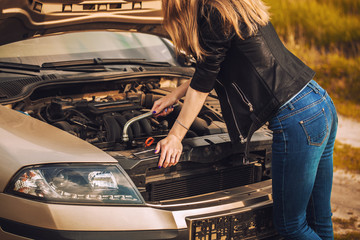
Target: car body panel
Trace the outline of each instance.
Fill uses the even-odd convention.
[[[221,191],[200,196],[195,196],[180,200],[161,202],[157,204],[148,204],[136,207],[132,206],[99,206],[85,205],[53,204],[37,202],[2,193],[0,197],[3,206],[0,210],[1,217],[13,221],[45,229],[50,229],[64,231],[92,231],[97,232],[110,231],[145,231],[166,229],[179,230],[188,228],[187,218],[197,218],[202,215],[210,216],[214,216],[226,213],[251,211],[256,208],[272,205],[271,188],[271,180],[263,182],[231,189],[227,191]]]
[[[2,164],[0,170],[0,192],[4,191],[5,185],[12,176],[22,167],[35,164],[54,163],[65,163],[70,162],[75,163],[79,162],[86,163],[93,163],[97,162],[110,163],[117,163],[117,161],[104,152],[98,149],[92,145],[70,134],[43,122],[19,112],[12,110],[0,105],[0,137],[7,140],[0,142],[0,156]]]
[[[0,33],[0,45],[33,37],[74,31],[95,30],[105,29],[110,30],[134,31],[155,34],[163,36],[168,36],[162,27],[161,4],[161,0],[153,1],[100,1],[73,1],[65,3],[61,1],[44,0],[40,1],[16,0],[1,0],[0,9]],[[111,4],[120,4],[120,8],[111,9]],[[72,5],[72,11],[66,11],[66,5]],[[92,5],[95,9],[88,9],[84,6]],[[99,8],[102,4],[106,9]]]
[[[167,134],[182,106],[183,98],[170,116],[160,119],[151,117],[138,125],[140,130],[133,125],[133,139],[129,142],[118,136],[113,137],[105,134],[123,131],[125,125],[120,117],[128,121],[150,110],[154,102],[185,81],[190,79],[194,71],[193,61],[183,61],[176,55],[171,43],[162,37],[168,37],[162,25],[161,0],[124,0],[94,1],[71,0],[66,2],[57,0],[0,0],[0,50],[5,49],[1,58],[4,62],[39,65],[49,62],[88,60],[111,59],[130,60],[135,59],[170,63],[165,67],[126,63],[106,65],[97,72],[65,71],[58,69],[35,72],[3,66],[0,75],[0,164],[0,239],[171,239],[176,240],[193,239],[201,233],[201,223],[222,222],[231,218],[240,225],[241,230],[219,225],[218,232],[234,234],[238,238],[255,239],[265,238],[259,231],[267,232],[266,237],[276,235],[271,219],[272,203],[271,158],[271,133],[267,130],[255,133],[249,145],[254,160],[248,164],[243,163],[244,143],[231,144],[215,92],[210,94],[191,131],[183,140],[184,150],[180,161],[175,167],[157,168],[158,155],[153,152],[155,144]],[[69,202],[45,197],[37,181],[31,187],[37,195],[31,195],[11,187],[16,183],[28,180],[19,173],[22,168],[45,167],[52,164],[58,164],[50,167],[65,166],[69,168],[82,165],[96,166],[105,164],[116,165],[134,190],[143,197],[135,204],[122,204],[118,202],[102,201],[102,196],[93,201],[77,201],[76,195]],[[148,147],[144,143],[154,137],[154,145]],[[59,122],[68,123],[68,129],[62,128]],[[48,112],[52,103],[54,116]],[[257,210],[267,208],[267,215]],[[158,36],[141,35],[137,32],[147,33]],[[69,109],[79,114],[66,114]],[[56,188],[56,183],[50,182],[49,186]],[[83,44],[82,38],[92,40]],[[261,226],[263,218],[267,223]],[[27,52],[26,47],[34,49]]]

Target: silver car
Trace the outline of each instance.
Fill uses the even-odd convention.
[[[161,25],[161,1],[113,0],[106,1],[82,0],[61,1],[55,0],[0,0],[0,239],[222,239],[264,239],[276,237],[276,233],[272,225],[271,148],[272,135],[265,127],[254,134],[249,146],[253,161],[243,162],[245,144],[232,145],[221,112],[216,93],[212,92],[183,142],[184,150],[178,165],[160,170],[157,165],[159,155],[154,153],[156,142],[166,136],[182,106],[182,101],[177,104],[174,111],[166,117],[155,118],[149,112],[155,100],[165,95],[184,81],[191,79],[194,69],[194,61],[190,56],[176,55]]]

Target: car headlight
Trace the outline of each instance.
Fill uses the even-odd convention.
[[[6,189],[6,192],[32,199],[50,202],[87,203],[95,203],[134,204],[143,204],[143,201],[138,191],[121,169],[115,165],[95,165],[55,164],[51,165],[32,166],[21,169],[14,177]]]

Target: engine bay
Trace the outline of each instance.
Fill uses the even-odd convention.
[[[271,134],[267,131],[256,132],[250,142],[249,146],[252,162],[243,164],[245,145],[241,143],[235,145],[231,143],[221,112],[220,104],[215,93],[210,93],[203,107],[183,140],[183,152],[178,164],[167,169],[157,167],[159,155],[154,153],[155,144],[167,135],[182,108],[183,99],[174,107],[174,111],[165,117],[153,117],[150,111],[155,101],[169,93],[187,79],[176,77],[154,77],[109,81],[85,82],[45,85],[37,88],[27,97],[14,103],[9,107],[40,120],[78,137],[104,151],[115,159],[128,174],[146,201],[150,202],[181,198],[218,191],[261,181],[271,177]]]
[[[132,119],[149,112],[155,101],[170,92],[171,87],[176,86],[180,79],[153,79],[142,81],[135,80],[121,84],[120,82],[112,84],[113,88],[109,90],[107,82],[89,85],[85,84],[81,85],[65,85],[56,88],[46,87],[38,89],[26,100],[14,104],[13,108],[56,127],[80,138],[104,150],[123,150],[136,148],[145,144],[150,145],[156,140],[165,136],[171,128],[182,107],[181,100],[172,113],[165,117],[156,118],[151,116],[132,122],[126,132],[128,139],[123,138],[125,125]],[[194,137],[217,133],[228,132],[219,111],[219,106],[210,106],[209,100],[191,127],[186,137]]]

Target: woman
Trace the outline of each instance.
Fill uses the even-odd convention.
[[[209,92],[214,88],[219,98],[223,114],[232,142],[250,140],[252,133],[268,121],[273,134],[273,153],[272,168],[274,211],[274,223],[279,233],[288,239],[333,239],[330,202],[332,179],[332,156],[337,126],[337,117],[333,103],[325,91],[312,79],[315,73],[285,48],[279,39],[269,20],[268,8],[259,0],[163,0],[164,25],[172,39],[176,48],[194,56],[197,60],[196,70],[192,80],[183,84],[168,95],[155,102],[152,110],[156,116],[163,116],[171,112],[171,106],[179,99],[185,95],[185,100],[181,111],[168,136],[157,144],[155,152],[160,154],[159,167],[166,167],[174,165],[178,162],[182,151],[181,141],[200,110]]]

